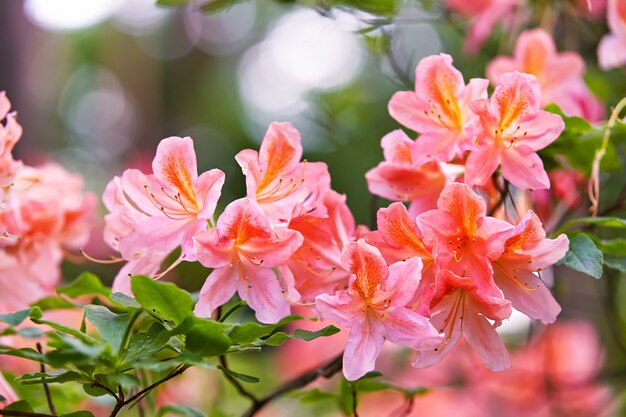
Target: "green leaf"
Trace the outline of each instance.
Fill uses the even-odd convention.
[[[154,322],[150,326],[146,332],[139,332],[130,337],[125,358],[128,363],[151,355],[159,351],[165,347],[171,336],[171,332],[160,323]]]
[[[7,411],[19,411],[24,412],[33,413],[34,411],[32,407],[28,402],[24,400],[20,400],[12,403],[7,406],[2,410]]]
[[[50,296],[41,299],[30,305],[38,307],[43,311],[53,310],[60,309],[72,309],[77,307],[76,305],[61,297]]]
[[[118,292],[111,294],[110,299],[112,301],[116,303],[127,307],[140,309],[141,305],[133,298],[125,294]]]
[[[42,363],[47,363],[46,356],[41,354],[35,350],[31,348],[26,348],[14,349],[10,347],[6,346],[0,346],[0,355],[4,355],[17,357],[34,361]]]
[[[171,320],[178,324],[182,323],[184,319],[192,315],[194,303],[190,294],[171,283],[161,282],[156,281],[149,277],[145,276],[132,276],[131,289],[138,303],[144,308],[167,320]]]
[[[31,319],[34,323],[48,326],[58,331],[58,332],[67,334],[75,337],[83,342],[87,344],[93,345],[98,344],[98,341],[92,337],[76,329],[57,323],[49,321],[36,318],[35,319],[31,313]]]
[[[32,311],[32,308],[30,309],[23,310],[13,313],[0,314],[0,321],[5,323],[13,327],[17,326],[22,323],[25,319],[29,317]]]
[[[98,277],[92,273],[88,272],[83,272],[72,282],[56,289],[58,294],[63,294],[71,298],[75,298],[84,295],[98,294],[106,296],[110,296],[110,290],[104,286]]]
[[[90,411],[82,410],[80,411],[79,411],[63,414],[59,417],[94,417],[94,416]]]
[[[224,367],[218,364],[217,368],[219,369],[226,374],[227,374],[242,381],[249,383],[256,383],[260,382],[260,379],[256,377],[236,372]]]
[[[266,345],[269,346],[279,346],[289,339],[295,339],[309,341],[322,337],[332,336],[340,331],[337,327],[330,325],[316,331],[311,331],[300,329],[295,330],[293,333],[289,334],[282,332],[276,332],[266,339],[256,340],[255,345],[260,346]]]
[[[604,258],[604,264],[611,268],[622,272],[626,272],[626,239],[618,238],[619,239],[605,240],[596,240],[595,242],[597,247],[603,252]]]
[[[250,344],[257,340],[257,339],[271,335],[275,330],[291,322],[303,319],[303,317],[298,315],[291,315],[281,319],[277,324],[262,324],[254,322],[250,322],[235,326],[229,334],[229,336],[233,344],[238,344],[243,345]]]
[[[212,320],[189,317],[186,321],[190,321],[189,328],[185,333],[186,337],[185,342],[186,349],[193,353],[203,356],[215,356],[226,352],[231,347],[231,340],[225,333],[226,330],[231,328],[231,326],[216,322]]]
[[[316,388],[306,391],[296,391],[292,395],[299,399],[303,404],[314,404],[325,401],[338,401],[338,397],[335,393],[323,391],[318,388]]]
[[[119,353],[122,347],[124,337],[131,320],[131,314],[116,314],[112,312],[106,307],[98,305],[85,305],[84,310],[86,319],[91,322],[98,331],[103,340],[111,345],[115,353]]]
[[[205,0],[204,4],[202,4],[200,8],[203,12],[213,14],[211,13],[216,13],[231,7],[238,3],[239,3],[245,0]]]
[[[26,385],[32,384],[53,383],[63,383],[77,381],[81,381],[84,383],[89,379],[79,373],[72,371],[60,370],[56,370],[45,373],[37,372],[25,374],[15,379]]]
[[[581,272],[598,279],[602,276],[603,254],[596,246],[591,238],[584,233],[580,233],[573,237],[570,241],[569,249],[565,257],[558,262],[558,264],[564,265],[574,270]]]
[[[219,318],[219,322],[223,322],[233,313],[237,310],[243,307],[247,306],[247,301],[243,300],[241,300],[235,304],[228,309],[228,310],[221,314],[221,317]]]
[[[115,387],[120,386],[125,389],[133,388],[140,385],[139,379],[133,375],[121,373],[114,374],[99,374],[95,376],[98,381],[104,385],[111,387]]]
[[[350,416],[354,414],[355,410],[354,388],[352,383],[348,381],[343,377],[340,384],[339,403],[340,408],[345,414]]]
[[[188,4],[190,0],[157,0],[156,4],[159,6],[171,7],[174,6],[182,6]]]
[[[196,408],[184,405],[168,405],[159,409],[157,417],[162,417],[167,415],[172,414],[184,417],[206,417],[206,414]]]

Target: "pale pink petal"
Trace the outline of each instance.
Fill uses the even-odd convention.
[[[132,260],[144,256],[148,253],[153,251],[160,252],[170,252],[181,244],[183,235],[186,227],[191,227],[195,226],[196,220],[191,220],[184,222],[178,221],[163,217],[150,217],[143,220],[131,233],[120,240],[120,252],[125,259]]]
[[[393,343],[419,350],[433,349],[441,344],[443,338],[431,324],[428,319],[413,311],[406,308],[395,308],[388,311],[382,324],[385,338]]]
[[[196,259],[204,266],[212,268],[219,268],[224,267],[233,262],[233,245],[231,241],[225,242],[221,240],[219,232],[217,228],[213,228],[197,233],[193,239],[193,252]]]
[[[10,102],[6,96],[6,92],[4,91],[0,91],[0,121],[4,119],[9,111],[11,107],[11,103]]]
[[[467,184],[471,186],[478,185],[486,185],[497,168],[500,163],[500,149],[496,146],[481,146],[469,154],[465,168],[466,169],[464,179]]]
[[[250,198],[255,198],[257,186],[261,180],[262,173],[262,169],[259,165],[259,156],[257,151],[250,149],[244,149],[235,156],[235,159],[242,169],[242,171],[246,179],[246,188],[247,192],[246,196]]]
[[[380,208],[377,214],[377,225],[382,239],[390,246],[404,255],[399,257],[402,259],[416,256],[427,257],[431,254],[425,247],[424,243],[421,239],[419,230],[414,216],[410,216],[405,207],[402,203],[393,203],[387,208]]]
[[[422,134],[415,142],[412,153],[413,160],[423,163],[433,159],[443,162],[447,162],[452,161],[455,157],[460,155],[464,151],[472,148],[472,142],[471,138],[462,139],[458,132],[450,131],[439,132]]]
[[[394,294],[391,300],[390,307],[405,307],[412,300],[421,280],[421,273],[423,266],[422,259],[415,257],[402,261],[397,262],[389,266],[389,275],[383,286],[383,291]]]
[[[331,320],[343,327],[353,327],[362,316],[362,303],[357,297],[353,297],[347,290],[336,291],[334,295],[326,294],[318,295],[315,300],[315,307],[322,319],[327,320]]]
[[[207,318],[211,317],[216,308],[228,302],[236,292],[239,281],[238,271],[238,267],[222,267],[214,270],[207,278],[200,292],[198,301],[194,309],[194,314],[199,317]]]
[[[472,312],[464,316],[463,329],[464,334],[469,343],[472,347],[479,355],[484,365],[492,371],[503,371],[511,368],[511,361],[509,355],[503,342],[495,329],[496,326],[488,322],[486,318],[482,315]]]
[[[234,239],[239,238],[242,243],[254,237],[265,238],[269,238],[271,234],[271,228],[269,220],[259,205],[252,200],[247,198],[243,198],[234,201],[228,205],[218,219],[216,227],[220,232],[220,237],[225,238]]]
[[[514,149],[501,153],[502,176],[518,188],[527,190],[544,189],[550,187],[550,182],[547,174],[544,168],[541,158],[535,153],[525,154]]]
[[[390,271],[379,250],[373,246],[366,243],[365,239],[360,239],[356,242],[352,242],[345,245],[342,252],[342,265],[357,278],[354,284],[359,290],[364,292],[366,295],[372,293],[376,290],[375,286],[380,285],[386,281]]]
[[[523,132],[523,137],[519,143],[524,145],[535,151],[541,150],[549,145],[556,140],[565,127],[564,121],[559,115],[541,110],[535,117],[528,121],[519,123],[520,128],[520,132]]]
[[[499,56],[494,59],[488,64],[486,68],[486,72],[487,76],[492,84],[496,85],[503,74],[514,71],[520,69],[516,61],[509,57]]]
[[[608,34],[603,37],[598,46],[598,50],[597,51],[599,64],[602,69],[606,70],[623,66],[626,62],[626,36],[617,36],[612,34]]]
[[[528,270],[540,271],[554,265],[557,262],[564,257],[569,247],[569,240],[567,236],[562,234],[555,239],[544,239],[535,243],[532,247],[523,249],[523,254],[531,258],[533,263],[527,264]]]
[[[275,273],[270,268],[254,267],[245,267],[242,273],[246,282],[245,285],[240,280],[236,280],[238,288],[239,295],[242,299],[247,301],[251,309],[255,311],[255,318],[262,323],[275,323],[284,317],[290,314],[291,306],[283,294],[283,290]]]
[[[347,380],[353,381],[361,377],[367,373],[375,369],[375,363],[384,342],[384,338],[380,324],[373,320],[365,319],[354,325],[351,329],[345,349],[343,357],[343,373]]]
[[[420,167],[392,164],[386,162],[382,162],[376,167],[367,172],[365,176],[367,181],[369,191],[373,194],[387,199],[393,201],[410,201],[416,199],[429,197],[433,194],[438,194],[445,184],[446,180],[445,176],[439,169],[429,165],[424,165]]]
[[[622,0],[608,0],[607,11],[607,18],[609,27],[612,33],[624,39],[626,38],[626,6]]]
[[[389,113],[396,121],[412,130],[419,132],[427,131],[432,129],[432,121],[428,116],[424,114],[424,105],[419,100],[414,91],[401,91],[394,94],[389,101],[388,108]]]
[[[193,183],[197,180],[197,167],[196,156],[193,145],[193,140],[189,137],[182,138],[178,137],[169,137],[161,141],[158,146],[152,166],[153,172],[155,176],[161,183],[172,187],[181,191],[184,197],[194,201],[196,199],[191,197],[194,193]]]
[[[414,142],[414,141],[409,138],[403,130],[399,129],[391,132],[384,136],[381,140],[381,148],[382,146],[385,160],[392,163],[410,165],[412,164],[411,153],[411,148]]]
[[[149,252],[146,256],[127,262],[120,270],[113,281],[112,290],[114,292],[120,292],[129,296],[133,296],[131,288],[131,276],[138,275],[144,275],[151,276],[157,273],[162,263],[168,255],[167,253],[163,253]]]
[[[518,270],[514,272],[505,264],[501,264],[497,261],[494,265],[494,277],[498,286],[503,292],[506,299],[510,300],[513,307],[535,320],[540,320],[545,324],[553,323],[560,312],[561,308],[552,295],[550,291],[540,278],[530,272],[522,271]]]
[[[202,208],[198,215],[199,218],[204,219],[209,219],[213,214],[217,205],[217,203],[221,195],[221,190],[225,180],[225,175],[220,169],[212,169],[212,170],[205,172],[198,177],[196,187],[198,194],[198,199],[203,202]]]
[[[0,401],[0,408],[4,408],[4,406],[12,403],[18,401],[18,398],[15,392],[12,388],[4,378],[1,372],[0,375],[0,394],[4,399],[4,401]]]
[[[488,92],[489,80],[481,78],[473,78],[469,80],[466,86],[462,97],[465,104],[469,104],[477,100],[486,99],[488,98]]]
[[[300,134],[291,123],[283,123],[273,122],[268,128],[263,139],[259,153],[259,161],[261,165],[267,169],[266,176],[274,176],[286,171],[298,163],[302,157],[302,150]]]
[[[246,242],[238,246],[240,252],[246,255],[248,259],[251,259],[253,263],[262,264],[264,267],[271,268],[277,267],[287,262],[291,255],[302,245],[303,239],[302,235],[298,232],[294,230],[282,229],[275,229],[272,233],[272,239],[251,239]]]
[[[507,73],[500,77],[499,82],[494,91],[490,100],[491,110],[499,116],[500,123],[501,127],[505,129],[510,126],[519,121],[523,121],[530,117],[532,117],[539,111],[541,103],[541,91],[537,79],[534,75],[522,73],[516,71],[511,73]]]
[[[505,241],[515,227],[506,221],[491,217],[485,217],[482,221],[479,231],[479,235],[484,241],[484,254],[491,259],[497,259],[504,249]]]
[[[551,86],[559,86],[568,85],[582,78],[585,70],[585,63],[582,57],[577,52],[563,52],[554,58],[547,66],[545,76],[545,84]]]

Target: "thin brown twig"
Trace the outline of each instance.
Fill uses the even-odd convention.
[[[231,383],[239,393],[241,395],[247,398],[251,401],[255,406],[259,400],[256,396],[247,390],[243,386],[238,380],[227,372],[223,372],[223,374],[227,380]],[[229,369],[227,360],[224,354],[219,357],[220,364],[223,368],[227,370]]]
[[[57,417],[57,414],[52,398],[49,386],[45,380],[45,376],[42,375],[41,379],[46,398],[48,406],[52,415]],[[37,342],[36,344],[36,348],[39,354],[43,355],[43,351],[41,343]],[[43,362],[40,362],[40,370],[42,374],[45,374],[46,372],[45,366]]]

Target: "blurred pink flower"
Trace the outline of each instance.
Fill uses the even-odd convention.
[[[499,56],[493,59],[487,66],[487,76],[493,85],[497,85],[502,75],[509,72],[517,71],[534,75],[538,80],[541,91],[541,105],[545,106],[551,103],[556,103],[567,115],[584,117],[591,121],[597,121],[603,117],[603,111],[602,104],[594,97],[585,84],[582,78],[585,68],[584,59],[576,52],[564,52],[558,53],[552,36],[544,30],[539,28],[522,32],[517,40],[513,57]]]
[[[597,52],[600,67],[606,70],[609,69],[622,66],[626,63],[626,0],[608,0],[607,17],[610,33],[604,36],[600,42]]]
[[[449,9],[457,13],[470,18],[470,25],[464,47],[465,52],[471,54],[476,53],[487,39],[497,24],[509,21],[512,19],[515,8],[520,2],[519,0],[444,0],[444,2]]]
[[[21,137],[22,133],[22,128],[17,122],[15,113],[8,113],[11,107],[11,104],[7,97],[5,91],[0,91],[0,122],[6,118],[6,122],[4,126],[0,123],[0,199],[2,199],[4,193],[14,180],[16,172],[22,165],[22,163],[14,160],[12,153],[14,146]]]
[[[277,268],[286,263],[289,258],[303,242],[302,236],[296,231],[283,228],[272,228],[270,221],[259,205],[251,199],[243,198],[229,204],[219,218],[216,227],[198,233],[194,238],[194,253],[200,263],[214,269],[207,279],[200,292],[199,300],[195,308],[195,314],[201,317],[210,317],[215,309],[224,304],[237,292],[242,299],[246,300],[255,313],[258,320],[264,323],[274,323],[289,314],[290,306],[287,298],[298,301],[299,295],[293,287],[293,282],[280,282],[272,268]]]
[[[385,340],[415,349],[431,349],[441,342],[441,337],[427,319],[406,307],[413,297],[421,277],[421,260],[417,258],[398,262],[389,267],[377,249],[361,239],[355,243],[350,243],[343,248],[342,261],[345,268],[352,272],[349,289],[338,291],[333,295],[323,294],[316,297],[316,307],[323,319],[329,319],[350,330],[343,358],[343,374],[349,380],[355,380],[375,369],[375,363]]]
[[[5,379],[0,372],[0,398],[0,409],[4,408],[4,406],[11,404],[19,399],[12,388]],[[4,398],[4,400],[1,399]]]
[[[246,178],[247,197],[260,205],[273,222],[288,222],[293,216],[304,212],[314,215],[325,216],[323,201],[324,193],[330,189],[330,177],[326,163],[301,161],[303,151],[299,132],[289,123],[282,123],[274,122],[269,126],[258,152],[250,149],[246,149],[238,153],[235,158],[241,167]]]
[[[457,157],[462,159],[464,151],[472,149],[475,135],[475,117],[468,106],[472,101],[487,97],[488,81],[483,79],[473,79],[465,86],[462,73],[452,66],[452,57],[446,54],[428,56],[421,60],[416,69],[415,91],[404,91],[395,93],[390,100],[388,107],[390,115],[403,125],[419,133],[420,136],[411,150],[411,159],[403,152],[395,158],[384,143],[386,161],[407,164],[408,160],[417,167],[432,159],[447,162]],[[396,138],[399,134],[395,133],[390,141],[407,140]]]
[[[373,194],[394,201],[406,201],[411,202],[410,211],[415,215],[435,207],[437,198],[447,181],[446,177],[436,161],[426,161],[420,157],[414,157],[413,149],[425,136],[421,136],[418,142],[414,142],[401,130],[397,130],[388,134],[380,141],[384,152],[385,160],[376,167],[368,171],[365,176],[368,184],[368,189]]]
[[[480,119],[480,128],[477,138],[478,146],[467,159],[465,181],[470,185],[485,185],[500,164],[503,177],[519,188],[526,189],[534,189],[549,188],[550,182],[543,166],[543,162],[536,152],[546,147],[556,139],[564,128],[564,123],[560,116],[540,109],[541,93],[537,79],[532,75],[515,72],[503,74],[489,101],[485,99],[476,101],[470,106]]]

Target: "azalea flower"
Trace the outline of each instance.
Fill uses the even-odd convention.
[[[585,85],[582,77],[585,70],[585,62],[577,52],[557,52],[555,43],[551,35],[544,30],[539,28],[522,32],[517,39],[513,57],[498,56],[487,65],[487,75],[492,84],[496,85],[504,73],[517,71],[534,75],[538,80],[541,91],[541,105],[545,106],[551,103],[555,103],[568,115],[585,117],[594,116],[590,120],[599,120],[602,116],[602,106]],[[600,105],[600,114],[594,109]]]
[[[468,157],[466,167],[465,180],[468,185],[485,185],[500,164],[503,177],[517,187],[524,189],[536,189],[549,188],[550,183],[542,161],[536,152],[546,147],[556,139],[564,128],[564,122],[559,115],[540,110],[541,92],[536,78],[532,75],[515,72],[503,74],[490,100],[482,99],[470,104],[480,121],[480,129],[477,135],[477,147]]]
[[[287,222],[295,215],[305,212],[319,216],[325,216],[323,201],[324,193],[330,189],[330,177],[325,163],[301,161],[302,151],[300,133],[289,123],[280,123],[274,122],[269,126],[258,152],[250,149],[243,150],[237,154],[235,158],[241,167],[246,178],[247,197],[257,202],[270,217],[276,222]]]
[[[259,205],[251,199],[245,198],[230,203],[219,218],[216,227],[198,233],[194,238],[194,253],[200,263],[214,269],[207,279],[200,292],[199,300],[195,308],[195,314],[200,317],[210,317],[216,308],[224,304],[237,292],[255,312],[258,320],[264,323],[275,323],[290,313],[290,305],[287,299],[298,300],[299,295],[291,283],[281,282],[272,268],[276,268],[286,263],[289,258],[303,242],[302,236],[296,231],[283,228],[273,228],[267,216]]]
[[[419,284],[422,264],[420,258],[414,258],[388,266],[379,251],[374,247],[366,243],[364,239],[360,239],[356,242],[345,245],[341,259],[345,268],[352,273],[348,290],[337,291],[334,295],[326,294],[319,295],[316,299],[316,307],[323,319],[333,320],[343,327],[350,328],[350,332],[343,357],[343,374],[349,380],[356,380],[375,368],[375,362],[385,340],[415,349],[426,349],[433,348],[441,342],[441,337],[425,317],[405,307],[413,297]]]
[[[0,121],[6,119],[5,125],[0,124],[0,200],[5,190],[10,186],[14,179],[17,170],[21,168],[22,163],[13,159],[12,151],[15,145],[22,135],[22,127],[16,122],[16,113],[8,113],[11,107],[11,104],[7,97],[5,91],[0,91]]]
[[[604,36],[600,42],[597,52],[600,67],[606,70],[624,65],[626,62],[626,2],[623,0],[608,0],[607,17],[610,33]]]
[[[452,57],[446,54],[428,56],[421,60],[416,69],[415,91],[404,91],[395,93],[390,100],[388,107],[390,115],[403,125],[421,134],[412,151],[412,164],[419,166],[429,160],[448,162],[456,157],[461,158],[466,150],[472,150],[476,128],[474,115],[467,106],[473,101],[487,97],[488,81],[483,79],[473,79],[465,86],[462,73],[452,66]]]
[[[569,245],[569,241],[566,235],[562,234],[553,240],[545,238],[545,233],[539,218],[530,210],[520,221],[507,238],[504,247],[504,251],[498,259],[494,261],[494,279],[499,288],[503,291],[504,297],[511,301],[513,307],[532,318],[540,320],[546,324],[554,322],[561,309],[549,290],[539,277],[535,274],[553,265],[566,255]]]
[[[0,406],[7,405],[17,401],[19,399],[12,388],[7,382],[0,372]],[[5,400],[1,400],[2,397]]]
[[[385,160],[376,167],[367,172],[365,176],[368,184],[368,189],[373,194],[394,201],[411,201],[410,211],[415,215],[435,207],[437,198],[447,181],[437,161],[426,161],[412,149],[419,142],[414,142],[401,130],[397,130],[388,134],[380,141],[384,152]]]

